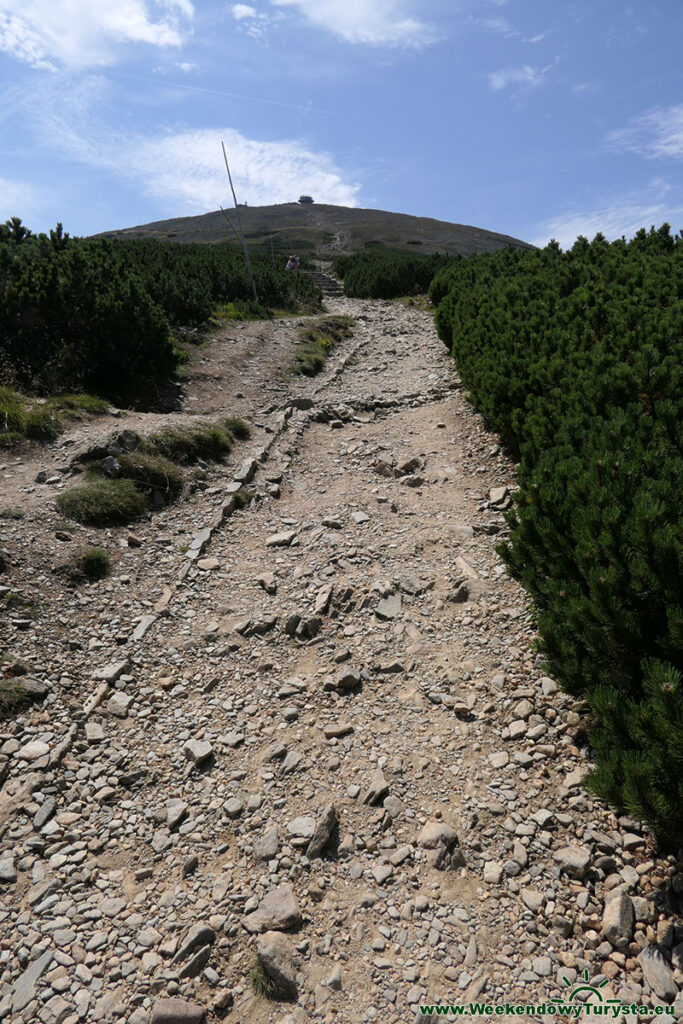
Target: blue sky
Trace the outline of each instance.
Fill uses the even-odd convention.
[[[230,204],[219,143],[226,140],[239,198],[251,205],[289,201],[308,191],[317,201],[378,208],[476,225],[543,244],[552,236],[568,246],[579,233],[614,237],[669,220],[675,230],[683,229],[683,2],[677,0],[268,0],[240,3],[197,0],[0,0],[0,219],[16,214],[38,231],[62,221],[71,234],[86,234],[175,216],[206,212]]]

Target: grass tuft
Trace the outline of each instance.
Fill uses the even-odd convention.
[[[0,607],[4,607],[7,612],[14,613],[26,619],[33,619],[37,617],[38,611],[38,605],[31,598],[27,598],[19,594],[10,592],[3,594],[0,598]]]
[[[109,575],[111,568],[111,562],[109,554],[103,548],[89,547],[82,552],[77,558],[76,566],[84,578],[90,581],[95,581],[100,580]]]
[[[85,525],[98,526],[124,525],[144,515],[147,510],[147,501],[145,496],[130,479],[110,480],[93,476],[90,480],[63,493],[57,499],[57,507],[67,517]]]
[[[22,509],[14,507],[7,507],[9,508],[0,509],[0,519],[4,520],[17,521],[23,519],[25,514]]]
[[[110,406],[109,402],[96,396],[85,394],[71,394],[56,397],[51,400],[51,403],[54,408],[67,412],[82,412],[94,415],[101,415],[106,414]]]
[[[239,440],[244,440],[250,438],[250,428],[243,420],[233,417],[229,417],[221,420],[221,425],[235,438]]]
[[[23,396],[5,387],[0,387],[0,446],[8,447],[28,439],[48,441],[53,440],[61,433],[62,425],[49,406],[31,403]]]
[[[258,995],[271,1000],[276,999],[276,987],[273,981],[266,973],[260,961],[258,959],[249,973],[249,980],[254,991]]]
[[[25,689],[22,684],[14,679],[0,680],[0,720],[7,719],[14,716],[17,712],[30,703],[30,699]]]
[[[117,458],[121,471],[121,478],[131,480],[137,488],[149,496],[155,491],[160,492],[164,498],[169,503],[180,495],[183,485],[183,475],[175,464],[163,456],[147,454],[143,452],[137,451]]]
[[[292,375],[314,376],[321,371],[329,354],[335,345],[341,341],[352,336],[355,322],[351,317],[343,315],[333,315],[321,319],[311,326],[300,332],[300,341],[295,350],[294,363],[290,371]]]
[[[193,464],[199,459],[219,461],[232,450],[233,437],[229,430],[217,424],[202,424],[193,425],[170,425],[145,439],[142,446],[143,450],[163,456],[173,462],[184,464]]]

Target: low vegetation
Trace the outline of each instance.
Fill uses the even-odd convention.
[[[32,619],[37,618],[39,607],[35,600],[10,590],[0,596],[0,607],[6,612],[22,619]]]
[[[683,834],[683,504],[683,236],[673,237],[668,226],[639,232],[631,242],[580,239],[564,254],[555,242],[541,251],[508,251],[455,262],[437,275],[429,291],[437,309],[436,324],[474,401],[520,461],[519,480],[509,542],[500,549],[509,569],[533,597],[542,648],[553,674],[569,692],[586,700],[592,717],[591,741],[598,761],[588,785],[619,809],[647,822],[664,842],[681,846]]]
[[[225,457],[231,451],[236,438],[243,439],[249,436],[249,428],[242,420],[227,418],[215,423],[206,423],[170,425],[143,440],[142,445],[143,450],[163,456],[176,463],[188,465],[195,463],[199,460],[218,461]]]
[[[231,451],[236,439],[246,439],[249,435],[249,427],[241,419],[225,418],[216,423],[203,422],[169,425],[156,433],[145,437],[126,431],[128,446],[134,450],[114,456],[103,457],[104,449],[99,449],[96,457],[87,462],[84,481],[66,491],[57,498],[57,508],[68,518],[89,526],[111,526],[124,525],[145,515],[149,509],[158,509],[179,499],[186,481],[182,467],[220,460]]]
[[[62,430],[61,422],[50,406],[35,403],[7,387],[0,387],[0,446],[7,447],[25,440],[36,440],[45,441],[54,440]]]
[[[115,480],[93,477],[84,483],[73,487],[58,496],[57,507],[65,516],[85,525],[98,527],[124,525],[146,514],[148,507],[146,496],[138,489],[133,481],[128,479]]]
[[[335,272],[343,279],[345,295],[358,298],[392,298],[422,294],[426,293],[435,273],[458,258],[436,254],[430,256],[389,249],[373,249],[350,254],[343,254],[336,257],[333,264]]]
[[[85,581],[94,582],[102,579],[109,575],[111,568],[111,560],[107,551],[98,547],[87,547],[73,557],[70,564],[71,568],[70,577],[75,582]]]
[[[110,407],[110,403],[105,400],[93,395],[85,394],[70,394],[55,397],[51,399],[50,403],[52,407],[60,411],[73,414],[86,413],[92,415],[102,415],[107,413]]]
[[[177,466],[164,456],[148,454],[143,451],[138,451],[118,457],[119,478],[132,481],[137,488],[149,498],[159,501],[155,495],[159,495],[163,504],[169,504],[180,495],[183,485],[183,475]],[[97,473],[97,465],[90,467],[89,473]]]
[[[18,712],[31,703],[31,697],[27,694],[26,690],[19,679],[0,679],[0,721],[14,717]]]
[[[249,973],[249,978],[253,991],[258,995],[266,999],[272,1000],[276,999],[277,994],[277,990],[274,982],[268,975],[258,959]]]
[[[251,286],[242,254],[229,245],[181,245],[148,239],[73,239],[58,226],[47,235],[34,235],[15,217],[0,227],[0,384],[32,394],[96,395],[120,405],[149,398],[174,372],[182,355],[172,342],[171,328],[205,324],[218,304],[232,306],[232,312],[254,311]],[[290,309],[320,307],[321,293],[307,274],[289,274],[266,258],[252,261],[261,311],[272,306]],[[0,428],[6,436],[11,431],[30,436],[20,425]],[[35,429],[44,430],[47,424],[35,423]]]
[[[341,315],[324,317],[309,327],[302,330],[300,334],[301,339],[295,350],[294,363],[290,371],[294,375],[314,376],[321,371],[329,354],[337,343],[352,336],[355,323],[352,317]]]

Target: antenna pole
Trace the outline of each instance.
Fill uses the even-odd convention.
[[[239,244],[241,244],[241,239],[233,223],[232,223],[223,207],[219,203],[219,208],[221,211],[225,220]]]
[[[258,297],[247,246],[244,237],[241,224],[241,219],[228,161],[225,145],[221,139],[221,144],[227,173],[236,211],[238,229],[247,268],[251,283],[254,301],[258,304]]]
[[[273,267],[275,266],[274,252],[273,247],[272,229],[270,223],[268,223],[269,239],[270,244],[271,260]]]

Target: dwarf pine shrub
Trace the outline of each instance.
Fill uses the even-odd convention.
[[[509,515],[510,540],[499,549],[510,570],[533,597],[542,649],[556,678],[569,692],[586,699],[592,713],[597,766],[589,785],[618,808],[648,822],[664,842],[683,843],[681,805],[683,693],[680,674],[683,669],[683,401],[683,240],[664,227],[609,244],[600,234],[590,243],[581,237],[567,253],[554,243],[539,251],[508,251],[459,261],[441,271],[430,285],[439,334],[452,352],[470,396],[520,461],[515,507]]]

